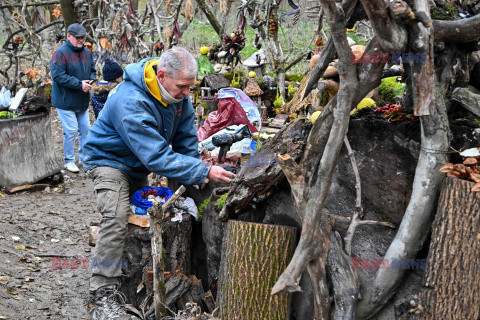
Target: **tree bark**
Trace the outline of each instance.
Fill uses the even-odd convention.
[[[435,42],[470,42],[480,38],[480,15],[476,15],[476,16],[464,19],[453,21],[433,20],[434,33],[434,38]]]
[[[356,304],[359,297],[359,292],[358,283],[354,272],[351,267],[352,264],[351,257],[344,253],[340,233],[336,232],[331,234],[330,249],[328,259],[327,270],[332,282],[335,302],[335,307],[333,313],[333,320],[354,320],[355,318]]]
[[[473,92],[468,88],[455,88],[452,95],[452,100],[457,102],[463,107],[467,110],[471,112],[478,117],[480,117],[480,94]]]
[[[62,13],[65,24],[65,33],[71,24],[79,22],[79,19],[78,14],[73,5],[73,1],[71,0],[60,0],[61,10],[62,8]]]
[[[290,300],[288,294],[271,296],[270,291],[277,278],[285,268],[293,253],[296,235],[296,229],[291,227],[249,223],[230,220],[226,231],[220,273],[218,302],[221,318],[231,320],[239,319],[244,320],[271,319],[290,319]]]
[[[478,271],[480,267],[480,260],[479,255],[480,247],[478,226],[480,225],[480,198],[478,193],[471,191],[474,182],[447,177],[444,181],[437,212],[433,225],[432,239],[428,256],[428,267],[425,277],[425,285],[428,289],[421,293],[421,303],[426,308],[426,312],[422,319],[450,319],[454,320],[473,319],[478,319],[480,315],[480,275]]]
[[[209,21],[212,26],[214,30],[218,35],[221,40],[223,39],[223,34],[225,33],[224,28],[220,24],[213,13],[212,12],[205,1],[206,0],[196,0],[197,4],[200,9],[205,15]]]

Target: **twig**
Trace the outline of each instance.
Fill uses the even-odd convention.
[[[26,6],[43,6],[55,4],[60,4],[60,0],[54,0],[52,1],[35,2],[29,3],[25,3]],[[0,5],[0,9],[6,8],[17,7],[22,7],[23,5],[23,3],[16,3],[18,4],[14,4]]]
[[[353,216],[345,237],[345,250],[347,254],[351,256],[351,251],[352,241],[355,230],[357,226],[362,225],[377,225],[386,226],[392,228],[396,228],[394,225],[388,222],[383,222],[371,220],[358,220],[363,217],[363,209],[361,203],[361,182],[357,163],[355,158],[354,153],[347,137],[344,138],[344,143],[348,151],[348,154],[351,160],[352,165],[356,180],[356,203],[355,205],[356,211]]]
[[[166,201],[164,205],[160,205],[156,201],[148,211],[150,215],[150,226],[152,234],[151,242],[152,246],[152,254],[154,278],[153,280],[154,284],[154,294],[155,316],[155,320],[161,320],[166,313],[164,306],[166,292],[164,280],[164,263],[163,250],[162,233],[161,222],[164,216],[164,213],[170,206],[186,189],[183,185],[174,193],[171,198]]]

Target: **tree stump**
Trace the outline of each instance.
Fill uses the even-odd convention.
[[[52,144],[51,126],[49,113],[42,113],[22,116],[14,119],[0,119],[0,164],[0,186],[10,188],[26,184],[31,184],[60,172],[61,164],[57,161]]]
[[[474,182],[447,177],[444,182],[435,219],[433,225],[432,239],[428,256],[428,267],[425,278],[425,285],[429,288],[421,293],[422,304],[426,306],[426,312],[422,319],[478,319],[480,315],[480,275],[478,271],[480,267],[480,229],[480,193],[470,191]]]
[[[153,290],[153,273],[151,243],[151,236],[149,228],[143,228],[129,223],[124,252],[124,258],[128,258],[128,266],[124,271],[124,275],[122,281],[122,290],[126,295],[127,301],[137,307],[140,306],[145,299]],[[163,232],[162,236],[165,258],[165,272],[172,272],[177,270],[184,275],[190,275],[190,258],[191,234],[192,222],[189,214],[184,214],[182,222],[172,222],[171,217],[163,220],[162,225]]]
[[[246,320],[271,319],[290,319],[290,301],[288,293],[271,296],[271,290],[280,275],[286,268],[292,256],[296,239],[296,229],[291,227],[241,222],[230,220],[226,231],[220,271],[219,290],[217,301],[217,305],[220,309],[220,318],[231,320],[237,319]]]

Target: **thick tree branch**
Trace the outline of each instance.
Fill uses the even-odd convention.
[[[476,15],[476,16],[460,20],[453,21],[435,20],[433,21],[434,33],[434,38],[435,42],[469,42],[474,41],[480,38],[480,15]]]
[[[318,163],[318,155],[315,160],[304,157],[305,161],[310,161],[312,169],[318,166],[317,179],[307,179],[307,175],[311,175],[313,170],[307,170],[308,166],[304,166],[304,177],[309,186],[304,191],[302,206],[300,210],[304,216],[301,237],[291,262],[272,289],[272,293],[299,290],[298,281],[307,264],[319,257],[318,239],[324,239],[328,231],[328,225],[322,217],[322,206],[327,196],[340,151],[348,126],[350,114],[350,107],[352,103],[357,84],[356,77],[356,70],[351,61],[351,52],[346,38],[344,16],[336,6],[334,1],[322,0],[322,5],[331,28],[333,38],[340,58],[339,69],[341,84],[339,93],[337,94],[338,102],[333,113],[333,126],[329,133],[327,131],[328,138],[320,163]],[[315,132],[319,125],[313,127],[311,135],[325,135],[325,132]],[[316,166],[313,162],[317,162]]]
[[[363,5],[376,36],[379,38],[382,50],[386,52],[397,51],[404,51],[407,44],[407,33],[405,27],[397,25],[395,21],[389,16],[387,8],[387,2],[380,0],[360,0]]]
[[[439,82],[435,80],[435,108],[429,116],[420,116],[422,130],[421,143],[422,147],[419,158],[414,179],[411,198],[396,236],[392,242],[384,258],[388,261],[395,259],[410,259],[415,257],[425,239],[429,225],[431,221],[443,176],[438,170],[444,163],[448,162],[449,128],[444,97],[441,91]],[[405,270],[389,268],[379,269],[372,285],[366,285],[365,299],[360,302],[357,315],[361,318],[369,318],[382,308],[387,301],[392,297],[400,284]],[[428,34],[426,29],[419,35],[429,51],[427,64],[430,66],[414,66],[417,72],[412,73],[417,86],[425,89],[424,95],[430,95],[433,88],[425,83],[429,78],[422,75],[421,68],[433,68],[433,37]],[[429,3],[425,0],[419,0],[417,9],[426,8]],[[426,103],[426,99],[420,99],[418,95],[414,103]]]

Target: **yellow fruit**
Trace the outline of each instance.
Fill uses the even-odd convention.
[[[233,38],[235,37],[235,33],[231,33],[230,37]]]
[[[322,111],[318,111],[314,112],[311,116],[311,121],[313,125],[319,116],[320,116],[321,112]]]
[[[250,71],[248,74],[249,77],[252,78],[256,77],[256,73],[254,71]]]
[[[200,50],[200,54],[205,55],[209,53],[209,48],[207,47],[201,47]]]

